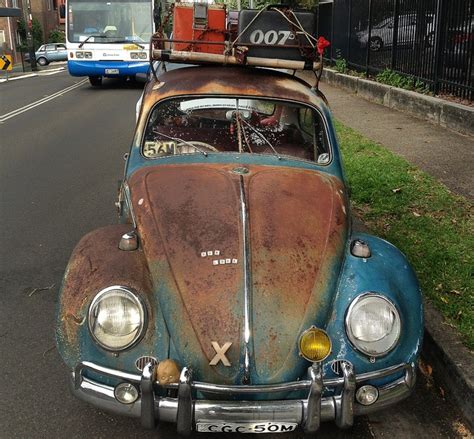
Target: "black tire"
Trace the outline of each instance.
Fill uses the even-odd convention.
[[[434,47],[435,36],[435,32],[430,32],[425,38],[425,47],[428,48]]]
[[[38,57],[37,63],[41,66],[45,66],[49,64],[48,60],[46,58],[42,57],[40,57],[39,59]]]
[[[102,82],[102,77],[100,76],[89,76],[89,81],[92,86],[97,87],[101,86]]]
[[[370,50],[373,51],[380,51],[383,47],[384,44],[383,43],[382,39],[379,37],[371,37],[369,44]]]

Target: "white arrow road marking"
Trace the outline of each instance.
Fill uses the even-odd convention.
[[[232,342],[226,342],[221,348],[218,343],[214,341],[211,342],[211,343],[213,347],[216,352],[216,354],[209,364],[209,365],[213,366],[217,365],[221,360],[223,364],[223,365],[227,367],[231,367],[231,364],[225,355],[225,354],[232,344]]]
[[[36,107],[50,101],[63,95],[75,89],[80,87],[85,84],[89,80],[85,79],[71,86],[57,92],[51,95],[45,97],[39,100],[22,107],[0,116],[0,123],[2,123],[9,119],[19,115]]]

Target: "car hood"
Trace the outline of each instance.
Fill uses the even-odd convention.
[[[196,379],[225,383],[263,383],[295,379],[309,364],[298,356],[297,341],[302,331],[313,325],[325,328],[336,287],[347,235],[346,197],[340,180],[326,173],[298,168],[265,166],[201,165],[161,165],[142,168],[134,173],[129,180],[132,205],[140,238],[171,339],[171,357],[193,368]],[[208,365],[213,360],[218,361],[216,365]],[[232,343],[227,349],[222,346]],[[231,365],[226,367],[224,359]],[[222,356],[215,356],[221,350]]]

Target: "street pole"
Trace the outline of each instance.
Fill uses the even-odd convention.
[[[32,27],[32,18],[30,6],[30,0],[22,0],[23,20],[24,18],[28,50],[29,51],[31,70],[33,71],[37,71],[37,67],[34,48],[33,44]]]

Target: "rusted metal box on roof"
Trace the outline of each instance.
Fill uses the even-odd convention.
[[[291,12],[281,9],[261,12],[257,10],[243,10],[239,12],[238,27],[238,43],[242,45],[249,45],[248,56],[268,58],[279,58],[293,60],[309,59],[314,60],[316,56],[316,52],[304,32],[314,37],[315,27],[315,16],[311,11]],[[313,45],[317,43],[312,39]]]
[[[226,26],[226,11],[224,5],[219,5],[203,3],[176,3],[174,7],[173,24],[173,40],[186,42],[174,42],[172,49],[180,51],[190,51],[222,54],[224,50],[224,45]],[[205,42],[219,42],[223,44],[205,44]]]

